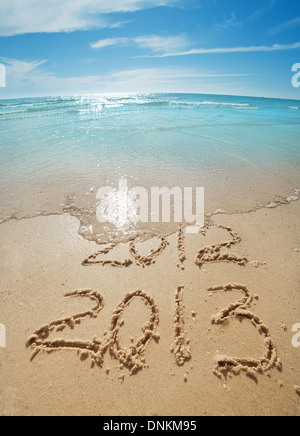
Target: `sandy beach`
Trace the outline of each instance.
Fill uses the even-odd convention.
[[[0,322],[6,328],[6,348],[0,348],[0,415],[70,415],[133,416],[272,415],[298,416],[300,412],[300,398],[296,391],[300,383],[299,350],[292,345],[293,326],[300,322],[299,283],[300,247],[299,200],[275,208],[264,208],[244,214],[218,214],[210,218],[203,234],[189,235],[182,230],[161,239],[154,238],[143,243],[136,241],[125,244],[100,246],[84,239],[78,234],[79,220],[67,214],[9,221],[1,224]]]
[[[300,219],[300,8],[296,1],[254,0],[250,2],[230,1],[144,0],[47,0],[47,4],[38,1],[0,0],[0,416],[97,416],[97,431],[143,432],[158,430],[201,431],[201,416],[300,416]]]

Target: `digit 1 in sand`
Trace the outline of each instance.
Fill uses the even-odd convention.
[[[176,363],[180,366],[184,366],[185,362],[191,360],[191,352],[189,344],[190,342],[189,338],[187,338],[184,329],[184,324],[183,301],[182,292],[184,288],[183,286],[179,286],[177,290],[175,298],[174,326],[175,340],[174,344],[171,350],[175,355]]]

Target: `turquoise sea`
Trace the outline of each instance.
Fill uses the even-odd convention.
[[[95,211],[95,193],[98,188],[104,186],[118,187],[119,178],[127,178],[129,186],[205,187],[206,212],[221,208],[227,211],[247,210],[285,196],[292,195],[295,189],[300,187],[300,101],[230,96],[183,94],[117,94],[97,95],[0,100],[0,186],[1,192],[0,221],[17,218],[70,211],[79,216],[92,216]]]

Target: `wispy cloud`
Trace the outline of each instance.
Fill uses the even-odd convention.
[[[30,33],[41,33],[72,32],[76,30],[86,30],[94,28],[118,27],[121,22],[114,23],[108,14],[132,12],[144,9],[160,6],[172,6],[177,4],[179,0],[49,0],[45,1],[37,0],[10,0],[0,2],[0,36],[9,36]]]
[[[264,17],[273,9],[277,2],[277,0],[270,0],[266,2],[265,1],[259,9],[255,4],[255,10],[249,17],[251,21],[256,22],[260,20]]]
[[[237,20],[235,11],[233,11],[230,16],[231,17],[227,19],[221,23],[215,24],[214,28],[216,29],[225,30],[229,30],[235,28],[243,27],[243,23]]]
[[[34,79],[35,77],[43,72],[42,69],[39,68],[47,62],[46,60],[40,60],[28,61],[12,59],[6,58],[4,57],[0,57],[0,61],[4,63],[6,67],[7,75],[12,82],[19,81]]]
[[[280,33],[284,32],[296,27],[300,26],[300,17],[296,17],[295,19],[285,22],[271,29],[269,32],[270,35],[276,35]]]
[[[146,36],[118,38],[104,39],[98,41],[90,44],[91,48],[96,49],[101,49],[107,47],[115,46],[119,46],[134,45],[140,48],[147,49],[153,52],[153,53],[176,52],[176,51],[186,49],[189,44],[189,42],[185,35],[171,36],[147,35]]]
[[[204,84],[208,84],[212,87],[220,81],[227,82],[232,78],[234,79],[241,78],[241,80],[250,74],[242,73],[201,72],[193,68],[175,67],[155,68],[144,68],[116,71],[112,71],[103,75],[92,75],[73,77],[59,77],[45,68],[46,60],[25,61],[13,59],[0,59],[0,61],[5,63],[8,71],[9,87],[6,91],[20,93],[26,83],[26,91],[30,90],[31,95],[50,95],[82,93],[121,92],[126,92],[130,91],[135,92],[155,92],[172,91],[181,89],[184,84],[185,90],[189,89],[200,88]]]
[[[110,38],[106,39],[103,39],[91,44],[90,43],[90,47],[94,49],[100,49],[113,46],[127,45],[129,44],[131,40],[128,38]]]
[[[199,49],[194,49],[186,51],[179,52],[166,53],[149,56],[142,56],[145,57],[160,57],[160,58],[176,56],[184,56],[202,54],[217,54],[240,53],[249,53],[283,51],[296,49],[300,49],[300,42],[290,44],[274,44],[271,46],[253,46],[243,47],[243,46],[227,48]]]
[[[139,47],[143,48],[148,49],[156,53],[161,52],[175,52],[184,49],[189,45],[189,41],[185,35],[171,36],[167,36],[151,35],[149,36],[142,36],[135,38],[134,37],[134,41]]]
[[[160,83],[168,82],[179,79],[195,79],[222,78],[241,77],[250,76],[247,73],[243,74],[231,73],[233,74],[211,73],[202,73],[194,69],[180,68],[176,69],[172,68],[150,68],[146,69],[138,69],[118,72],[110,74],[108,77],[119,82],[130,79],[134,82],[139,82],[143,80],[145,83],[152,82],[162,82]]]

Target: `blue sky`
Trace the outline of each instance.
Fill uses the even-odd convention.
[[[300,99],[300,88],[292,88],[292,66],[300,61],[300,2],[291,0],[112,0],[0,0],[0,62],[6,66],[7,88],[0,88],[0,98],[111,92],[187,92],[275,97]]]

